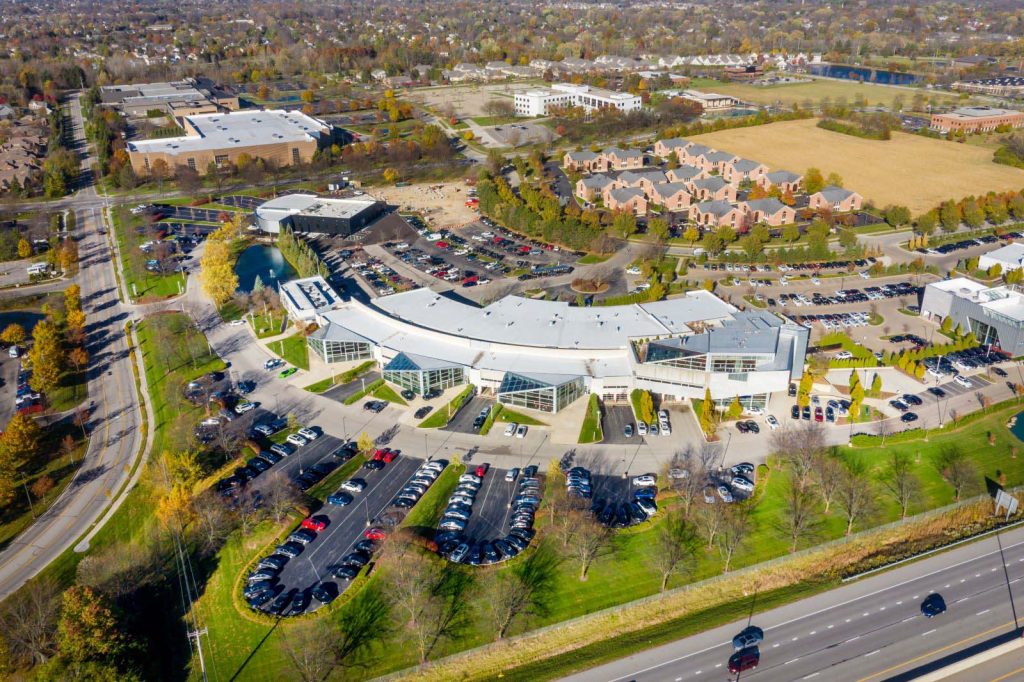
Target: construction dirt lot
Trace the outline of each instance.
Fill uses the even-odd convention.
[[[485,104],[493,99],[504,98],[511,100],[515,92],[536,88],[536,85],[524,82],[482,85],[477,83],[416,89],[409,93],[408,98],[417,103],[438,111],[450,104],[459,117],[478,117],[486,115]]]
[[[373,187],[373,195],[392,205],[397,205],[400,211],[422,213],[429,221],[431,228],[451,228],[460,226],[478,219],[478,213],[465,205],[468,187],[461,180],[442,183],[430,183],[414,184],[404,187]]]

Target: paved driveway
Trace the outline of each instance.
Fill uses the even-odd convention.
[[[602,443],[627,445],[640,443],[640,438],[636,433],[636,427],[631,407],[627,405],[609,405],[605,404],[602,425],[604,438]],[[628,424],[632,424],[634,429],[633,437],[626,438],[624,434],[624,427]]]

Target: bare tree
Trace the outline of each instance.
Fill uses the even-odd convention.
[[[859,458],[848,457],[844,463],[837,492],[837,503],[844,512],[847,522],[846,535],[851,534],[853,525],[858,521],[870,515],[876,509],[875,491],[865,465]]]
[[[555,586],[555,574],[559,559],[549,546],[542,541],[526,559],[497,575],[489,600],[490,614],[495,630],[496,639],[502,639],[517,620],[530,615],[543,615],[549,612],[549,602]]]
[[[574,536],[581,528],[579,512],[588,511],[586,503],[582,498],[569,494],[564,485],[554,485],[552,492],[544,499],[549,511],[549,526],[551,533],[559,542],[563,549],[569,548]],[[548,475],[562,476],[560,473]]]
[[[575,529],[569,542],[569,550],[579,562],[580,572],[578,578],[582,581],[586,580],[589,569],[596,560],[612,551],[614,531],[610,528],[598,522],[588,510],[580,510],[572,512]]]
[[[812,465],[815,485],[822,499],[825,514],[829,513],[830,507],[839,484],[842,466],[833,453],[829,452],[819,452],[814,458]]]
[[[950,484],[953,489],[956,501],[960,501],[963,494],[973,492],[978,484],[978,474],[977,467],[963,452],[957,445],[951,445],[943,448],[937,459],[937,467],[945,480]]]
[[[893,497],[900,507],[901,511],[901,518],[906,518],[910,504],[919,495],[921,488],[921,483],[914,471],[913,458],[906,452],[895,451],[890,454],[889,459],[881,473],[880,479],[884,487]]]
[[[723,522],[725,513],[724,504],[705,504],[698,508],[696,515],[696,522],[701,531],[702,536],[707,542],[707,549],[711,549]]]
[[[58,597],[61,589],[49,579],[31,580],[24,588],[15,592],[0,605],[0,620],[3,624],[3,636],[10,650],[10,654],[17,663],[28,666],[43,663],[55,653],[54,635],[60,604]]]
[[[808,538],[814,535],[820,522],[816,501],[811,491],[800,486],[791,480],[787,493],[782,525],[790,540],[790,552],[796,551],[801,538]]]
[[[281,646],[302,682],[323,682],[337,665],[337,656],[334,645],[334,632],[329,622],[323,619],[300,622],[295,627],[284,629],[281,634]]]
[[[806,488],[811,481],[815,459],[825,448],[824,430],[814,422],[802,426],[786,428],[774,431],[771,440],[772,452],[781,458],[790,467],[790,474],[796,484],[801,488]]]
[[[278,525],[290,510],[294,508],[301,498],[301,493],[292,481],[285,475],[278,470],[267,477],[261,488],[264,500],[263,504],[268,514]]]
[[[679,508],[668,512],[657,529],[656,541],[658,548],[653,560],[661,575],[660,591],[664,591],[672,574],[690,572],[696,565],[697,536],[695,530],[687,521],[685,511]]]
[[[750,532],[750,508],[748,504],[735,504],[729,506],[717,535],[717,546],[724,563],[722,572],[729,572],[734,553],[741,548]]]
[[[257,523],[264,518],[264,509],[253,488],[247,486],[236,496],[233,511],[239,530],[243,536],[249,535]]]
[[[681,477],[669,479],[666,475],[662,480],[668,480],[679,498],[685,519],[690,519],[694,502],[702,498],[703,491],[706,486],[706,475],[710,470],[717,455],[717,450],[709,444],[705,444],[696,451],[691,447],[674,455],[671,466],[685,472]]]
[[[891,425],[889,419],[884,418],[877,421],[875,427],[876,433],[881,439],[881,446],[884,447],[886,438],[891,432]]]

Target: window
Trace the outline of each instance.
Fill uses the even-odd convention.
[[[145,157],[144,158],[144,166],[147,171],[150,170],[150,166],[149,157],[147,156]]]
[[[576,377],[558,384],[548,383],[542,380],[509,372],[504,376],[497,393],[498,401],[503,404],[517,406],[540,411],[555,413],[579,398],[585,391],[582,377]]]
[[[301,164],[301,159],[300,154],[298,148],[292,148],[292,163],[296,165]]]
[[[195,158],[189,157],[187,160],[187,165],[190,169],[194,170],[198,170],[197,169]]]
[[[222,167],[228,164],[229,157],[225,154],[221,155],[215,155],[215,163],[218,167]]]
[[[372,349],[369,343],[331,340],[309,337],[308,342],[309,347],[326,363],[345,362],[362,359],[369,359],[373,357]]]

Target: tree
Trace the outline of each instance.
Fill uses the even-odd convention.
[[[825,180],[825,185],[828,186],[842,187],[843,183],[843,179],[838,173],[834,172],[830,172]]]
[[[11,453],[16,460],[27,462],[34,458],[39,452],[39,446],[42,436],[42,431],[36,423],[33,418],[23,413],[18,412],[13,416],[0,436],[0,451]]]
[[[557,567],[559,559],[547,544],[542,541],[530,555],[524,560],[497,575],[488,601],[491,617],[495,630],[496,639],[503,639],[516,620],[533,615],[542,616],[549,612],[551,598],[555,589]]]
[[[809,538],[813,536],[819,522],[818,510],[811,491],[800,485],[796,480],[792,480],[787,490],[782,524],[790,540],[790,552],[796,551],[800,538]]]
[[[632,235],[637,231],[637,225],[635,215],[627,211],[618,211],[612,221],[612,230],[616,235],[625,239]]]
[[[919,216],[916,222],[916,227],[917,231],[924,235],[929,235],[934,232],[937,224],[937,217],[935,211],[930,211],[920,216]]]
[[[281,630],[281,645],[302,682],[320,682],[326,679],[337,664],[336,655],[333,639],[335,634],[329,622],[324,619],[300,622],[294,627]]]
[[[787,242],[793,242],[799,239],[800,235],[799,225],[794,224],[790,224],[783,227],[782,234],[782,238]]]
[[[375,445],[373,440],[365,431],[362,432],[357,440],[357,446],[360,453],[364,455],[367,455],[375,449]]]
[[[880,396],[882,389],[882,380],[880,375],[876,372],[873,378],[871,388],[871,395],[875,397]]]
[[[399,178],[398,172],[393,168],[388,167],[383,172],[383,178],[387,183],[392,184],[396,182]]]
[[[392,605],[378,584],[371,581],[352,598],[347,608],[343,609],[338,617],[336,629],[331,640],[336,665],[345,669],[351,669],[363,664],[363,657],[373,644],[389,637],[392,631],[390,624],[392,609]]]
[[[79,332],[84,329],[86,318],[85,313],[79,309],[72,309],[67,312],[65,322],[67,327],[72,330]]]
[[[743,414],[743,407],[737,395],[730,404],[725,416],[729,420],[737,420]]]
[[[911,502],[918,497],[921,489],[921,483],[914,470],[913,458],[907,453],[899,451],[893,451],[889,456],[888,461],[882,471],[880,476],[883,487],[890,493],[901,509],[901,518],[906,518]]]
[[[570,551],[578,561],[580,569],[579,580],[585,582],[590,567],[599,557],[611,551],[614,532],[611,528],[598,522],[594,515],[587,510],[581,509],[573,512],[576,516],[577,531],[573,533],[569,543]]]
[[[953,200],[947,200],[941,204],[939,211],[939,220],[944,231],[951,232],[956,231],[959,227],[961,219],[960,207]]]
[[[0,334],[0,341],[13,345],[18,345],[23,343],[27,337],[24,327],[16,323],[11,323],[6,326]]]
[[[770,444],[772,453],[780,457],[789,467],[791,476],[798,487],[804,489],[809,487],[816,459],[825,449],[824,429],[814,423],[805,423],[800,426],[778,429],[772,433]]]
[[[709,387],[706,387],[705,396],[701,408],[701,412],[699,420],[704,433],[709,437],[713,436],[716,428],[714,404],[712,400]]]
[[[33,255],[33,251],[31,245],[26,239],[23,238],[18,241],[17,249],[19,258],[28,258]]]
[[[85,367],[89,360],[89,354],[85,349],[79,346],[72,349],[68,354],[68,359],[72,364],[79,373],[83,367]]]
[[[726,512],[724,504],[713,504],[704,504],[699,507],[695,518],[695,522],[700,532],[702,537],[707,543],[706,547],[709,550],[713,547],[719,531],[724,521],[724,516]]]
[[[834,453],[826,452],[818,452],[814,457],[812,464],[814,483],[822,499],[824,507],[823,512],[827,515],[839,484],[841,473],[841,465]]]
[[[896,227],[908,224],[910,221],[910,212],[908,208],[904,206],[891,205],[885,208],[884,214],[885,220],[891,227]]]
[[[70,660],[79,662],[114,658],[124,653],[129,644],[128,637],[121,631],[118,616],[109,600],[103,594],[84,586],[72,586],[63,593],[60,616],[57,627],[57,641],[60,654]]]
[[[953,489],[956,502],[960,500],[962,495],[973,491],[978,483],[978,471],[975,465],[957,445],[951,445],[943,448],[936,459],[936,465],[944,479],[950,484]]]
[[[22,588],[11,594],[4,602],[0,603],[0,622],[5,623],[2,635],[6,642],[10,656],[15,664],[22,666],[37,665],[43,663],[55,653],[55,645],[54,636],[60,605],[59,595],[60,589],[52,580],[43,578],[30,581]]]
[[[797,404],[802,408],[808,406],[810,403],[810,395],[813,385],[813,377],[809,372],[805,371],[801,378],[798,387]]]
[[[231,299],[238,287],[238,279],[231,264],[230,247],[221,240],[208,240],[200,263],[200,277],[203,290],[214,302],[219,307]]]
[[[49,392],[58,387],[64,364],[64,359],[62,347],[62,339],[57,326],[46,320],[37,323],[33,331],[34,344],[28,354],[33,370],[30,382],[31,387],[37,392]]]
[[[683,234],[683,238],[692,245],[694,243],[700,238],[700,232],[697,226],[690,224],[686,229]]]
[[[734,555],[744,544],[750,531],[750,508],[748,504],[735,504],[727,506],[722,524],[717,535],[717,545],[723,561],[723,572],[728,572]]]
[[[649,220],[647,232],[654,237],[661,240],[667,239],[669,235],[669,226],[668,221],[662,218],[653,218]]]
[[[867,474],[867,467],[859,458],[848,456],[844,462],[836,492],[837,496],[837,502],[844,512],[847,520],[846,536],[850,534],[855,523],[871,514],[875,508],[874,490],[870,479]]]
[[[810,167],[805,172],[803,182],[804,186],[804,190],[808,195],[815,194],[825,187],[825,180],[820,170],[814,167]]]
[[[665,592],[670,578],[673,574],[692,572],[696,565],[697,538],[695,530],[687,521],[685,511],[678,508],[668,512],[657,529],[656,541],[658,550],[654,556],[654,562],[661,575],[660,591]]]

